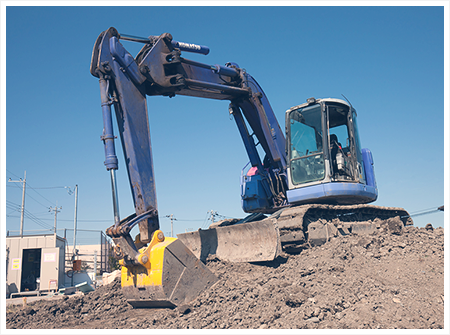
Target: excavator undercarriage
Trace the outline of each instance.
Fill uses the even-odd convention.
[[[400,234],[405,226],[413,225],[413,222],[407,211],[402,208],[392,207],[383,207],[371,205],[351,205],[345,206],[318,204],[309,204],[285,208],[261,220],[248,222],[233,220],[224,220],[216,223],[207,230],[178,234],[177,237],[199,258],[204,261],[211,254],[225,261],[248,261],[253,262],[273,260],[282,251],[289,253],[299,253],[303,249],[324,244],[332,238],[353,234],[370,234],[383,229]],[[256,250],[253,244],[254,238],[244,232],[253,231],[252,235],[260,234]],[[216,237],[213,246],[211,242],[211,235]]]

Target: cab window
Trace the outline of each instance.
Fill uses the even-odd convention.
[[[289,150],[291,177],[293,184],[301,184],[314,181],[322,180],[325,175],[325,171],[323,159],[322,131],[321,122],[321,110],[320,105],[315,105],[304,108],[295,110],[290,113],[289,123],[290,125],[290,145]]]

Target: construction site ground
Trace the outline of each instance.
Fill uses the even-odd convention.
[[[6,329],[193,329],[441,329],[449,325],[444,323],[444,228],[427,229],[409,226],[401,234],[384,230],[370,235],[350,235],[332,239],[326,244],[307,249],[296,255],[284,254],[272,262],[258,263],[226,263],[210,257],[206,263],[208,268],[218,276],[219,281],[190,304],[171,309],[132,309],[122,294],[119,280],[88,293],[30,302],[25,305],[9,305],[6,312]]]

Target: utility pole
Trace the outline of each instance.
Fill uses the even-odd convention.
[[[210,219],[213,224],[214,222],[214,220],[217,215],[218,217],[218,215],[217,211],[210,210],[209,213],[211,213]]]
[[[171,219],[171,237],[173,237],[173,221],[177,219],[173,217],[173,214],[169,214],[171,215],[167,215],[165,216]]]
[[[73,259],[71,260],[75,260],[76,250],[76,238],[77,220],[77,207],[78,189],[78,185],[76,185],[75,188],[75,201],[74,220],[74,227],[73,246]]]
[[[22,182],[23,186],[22,199],[21,214],[20,233],[20,237],[23,237],[23,233],[24,217],[24,212],[25,198],[26,180],[26,171],[24,171],[24,177],[23,181],[21,178],[17,181],[15,181],[11,180],[11,178],[7,181],[12,182]]]
[[[56,235],[57,229],[57,213],[61,211],[59,210],[63,208],[62,207],[61,205],[58,209],[57,204],[55,208],[50,207],[49,210],[49,212],[53,211],[55,212],[54,227],[54,232]]]

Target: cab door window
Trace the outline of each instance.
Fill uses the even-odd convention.
[[[292,111],[289,118],[290,130],[290,140],[289,153],[290,161],[291,179],[294,185],[306,183],[324,179],[325,173],[323,154],[321,116],[321,109],[319,104],[309,107]]]

